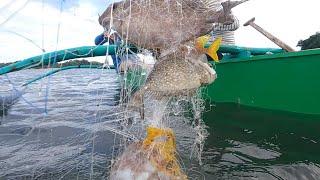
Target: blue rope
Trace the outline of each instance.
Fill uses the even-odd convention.
[[[26,99],[23,96],[24,93],[25,95],[25,91],[26,87],[23,91],[19,91],[16,87],[12,82],[6,73],[5,75],[7,78],[9,83],[12,87],[15,92],[16,93],[21,94],[20,98],[27,104],[31,107],[38,111],[40,113],[45,113],[43,114],[47,115],[46,111],[42,111],[41,108],[39,108],[34,105]]]
[[[61,15],[63,10],[63,6],[64,0],[60,1],[60,20],[58,24],[57,32],[56,45],[55,55],[53,64],[56,64],[57,58],[57,52],[58,54],[57,50],[59,41],[60,28],[61,24]],[[48,112],[48,108],[47,110],[48,104],[48,99],[50,86],[51,76],[49,76],[47,81],[46,87],[45,98],[45,107],[44,111],[46,115]]]

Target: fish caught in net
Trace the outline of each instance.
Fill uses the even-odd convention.
[[[0,170],[0,178],[15,179],[97,179],[101,178],[110,179],[146,178],[171,179],[186,179],[193,176],[189,170],[191,162],[201,164],[201,153],[208,133],[202,118],[204,107],[201,86],[212,83],[216,78],[216,74],[207,61],[205,53],[215,59],[217,49],[221,39],[217,39],[208,49],[204,48],[209,38],[199,38],[213,30],[214,24],[221,21],[221,1],[209,0],[194,1],[188,0],[126,0],[110,4],[99,18],[99,22],[108,34],[116,34],[121,38],[115,56],[121,60],[117,74],[111,72],[106,61],[102,69],[70,70],[46,78],[29,85],[24,89],[21,84],[51,68],[40,63],[26,68],[25,74],[15,73],[0,77],[1,81],[11,85],[20,92],[17,101],[14,97],[11,102],[16,102],[12,109],[2,114],[0,129]],[[57,27],[56,48],[58,48],[60,25],[58,22]],[[65,1],[61,0],[60,5],[61,16],[63,17]],[[8,100],[4,98],[0,102],[7,111],[9,106],[4,106]],[[77,55],[77,51],[71,51],[71,55]],[[130,50],[133,45],[138,51]],[[104,59],[109,58],[107,52]],[[151,59],[154,63],[147,63]],[[31,69],[33,66],[40,69]],[[94,49],[86,54],[91,54]],[[40,49],[45,50],[44,45]],[[54,57],[51,61],[57,61]]]

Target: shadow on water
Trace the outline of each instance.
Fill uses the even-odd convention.
[[[24,93],[20,92],[14,91],[15,92],[11,92],[10,95],[1,96],[0,94],[0,117],[6,116],[8,114],[8,110],[9,110],[11,106],[15,104],[23,94]],[[1,126],[1,122],[0,120],[0,124]]]
[[[51,77],[49,86],[46,86],[48,81],[34,83],[27,88],[26,93],[22,96],[17,94],[9,93],[7,84],[0,84],[0,90],[1,94],[0,99],[1,103],[0,122],[2,121],[2,125],[0,125],[0,180],[5,179],[103,179],[106,173],[106,169],[110,166],[110,160],[117,152],[119,136],[115,136],[107,127],[119,127],[117,123],[109,123],[108,121],[116,120],[117,116],[122,112],[115,106],[119,100],[119,83],[117,79],[117,74],[112,71],[88,70],[71,70],[67,72],[63,72]],[[31,69],[15,73],[10,76],[10,80],[16,84],[27,81],[23,77],[32,77],[42,73],[42,71]],[[44,109],[46,104],[49,113],[45,114],[37,109]],[[49,89],[48,95],[45,93]]]
[[[211,128],[209,129],[210,135],[206,141],[207,152],[213,156],[205,155],[205,159],[209,165],[208,172],[217,175],[222,178],[234,179],[248,177],[246,178],[273,179],[317,179],[320,174],[320,138],[319,134],[320,130],[320,116],[315,116],[275,111],[266,110],[247,107],[234,104],[229,104],[217,104],[204,114],[206,124]]]
[[[96,82],[88,83],[91,79],[95,79],[100,71],[94,70],[68,71],[52,77],[48,102],[48,114],[44,116],[22,100],[13,104],[19,98],[1,98],[2,102],[10,102],[1,104],[0,119],[1,124],[0,129],[0,179],[102,179],[108,175],[111,159],[117,157],[118,149],[122,149],[120,136],[110,132],[107,126],[118,128],[121,124],[115,123],[111,125],[108,121],[112,121],[121,118],[121,109],[115,107],[122,100],[116,73],[107,70]],[[206,141],[205,150],[202,156],[203,166],[199,167],[198,162],[189,162],[189,154],[181,154],[182,157],[187,156],[184,166],[189,167],[187,171],[190,179],[205,179],[203,178],[191,178],[200,175],[206,179],[318,179],[320,175],[320,135],[320,117],[272,111],[250,108],[233,104],[216,104],[216,106],[207,108],[204,117],[210,135]],[[37,90],[41,83],[31,87],[24,97],[37,107],[42,108],[44,104],[44,89]],[[39,70],[29,70],[24,72],[34,76]],[[21,73],[11,77],[19,79],[27,76]],[[190,143],[189,139],[185,138],[183,142]],[[12,105],[10,111],[6,107]],[[36,96],[34,92],[39,92]]]

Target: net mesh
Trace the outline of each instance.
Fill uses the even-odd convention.
[[[118,75],[108,68],[100,69],[79,69],[64,71],[42,79],[23,88],[22,83],[53,69],[40,63],[28,67],[23,70],[0,76],[2,106],[0,124],[0,178],[15,179],[19,178],[28,179],[92,179],[109,178],[110,171],[117,161],[133,144],[145,142],[150,138],[146,130],[151,127],[166,128],[173,132],[169,137],[175,139],[176,145],[167,148],[166,139],[164,144],[157,144],[159,152],[155,153],[151,162],[161,172],[168,171],[168,163],[172,166],[170,174],[187,176],[197,178],[201,177],[190,164],[196,162],[201,164],[201,154],[207,135],[206,126],[201,117],[204,110],[204,102],[201,98],[203,93],[201,88],[194,93],[158,98],[154,93],[144,94],[144,112],[147,119],[141,119],[141,113],[128,106],[131,96],[144,84],[154,64],[147,61],[157,61],[150,55],[157,55],[166,51],[172,52],[180,45],[208,32],[213,24],[205,24],[205,17],[215,17],[220,8],[218,1],[189,1],[171,0],[159,1],[146,0],[134,1],[129,0],[122,3],[110,3],[118,8],[109,8],[99,17],[100,23],[108,30],[115,27],[117,33],[122,37],[121,46],[116,55],[122,61],[120,71],[122,75]],[[0,5],[2,17],[0,27],[2,32],[6,31],[6,35],[16,36],[23,40],[26,46],[34,46],[38,51],[57,50],[64,46],[61,35],[64,30],[62,23],[71,2],[60,0],[59,5],[59,20],[55,27],[56,32],[49,48],[45,48],[46,32],[46,19],[42,18],[41,23],[41,41],[34,41],[25,33],[6,28],[6,23],[17,23],[14,17],[25,8],[33,1],[27,1],[14,7],[17,1],[8,1]],[[127,48],[132,42],[139,47],[136,53]],[[42,0],[42,14],[51,15],[46,10],[47,4]],[[104,67],[109,67],[108,52],[105,56]],[[159,162],[162,156],[166,159],[162,165],[158,167]],[[56,62],[55,57],[49,61]]]

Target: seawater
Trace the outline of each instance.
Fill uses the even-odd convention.
[[[0,124],[0,179],[106,179],[110,168],[110,161],[116,157],[120,135],[115,135],[106,127],[117,126],[111,123],[121,111],[117,106],[120,92],[120,81],[118,75],[112,70],[82,69],[76,69],[60,72],[49,78],[45,78],[29,86],[24,95],[5,113],[1,113]],[[311,179],[320,179],[320,117],[257,109],[231,104],[216,104],[207,107],[204,116],[210,134],[206,141],[202,159],[203,165],[188,160],[187,155],[180,154],[184,162],[183,166],[191,179]],[[7,76],[0,76],[0,89],[1,95],[8,93],[13,85],[18,89],[20,84],[47,71],[47,70],[30,69],[12,73]],[[8,77],[13,84],[8,82]]]

